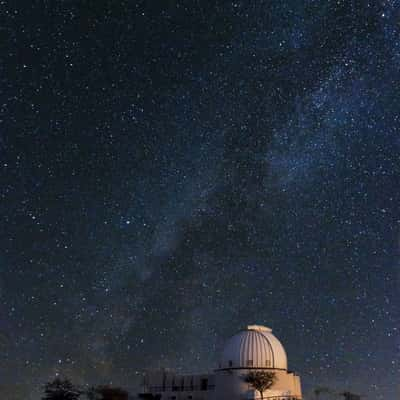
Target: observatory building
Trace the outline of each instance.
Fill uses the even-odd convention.
[[[218,368],[212,373],[193,375],[181,375],[165,369],[153,371],[149,371],[145,374],[142,391],[138,397],[143,399],[168,400],[242,400],[261,399],[261,394],[250,384],[245,382],[244,377],[251,371],[266,371],[275,373],[275,383],[263,393],[263,400],[298,400],[302,398],[300,378],[297,374],[288,370],[286,352],[279,340],[274,336],[271,329],[261,325],[250,325],[230,338],[226,343],[219,358]]]

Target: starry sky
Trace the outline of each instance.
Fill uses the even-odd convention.
[[[369,1],[365,0],[190,1],[74,1],[0,1],[1,27],[0,80],[0,394],[9,400],[38,399],[41,384],[60,374],[79,384],[111,383],[134,390],[141,369],[165,366],[188,372],[212,371],[224,340],[249,322],[270,325],[287,350],[290,368],[301,374],[304,393],[319,385],[359,392],[371,399],[398,399],[400,366],[399,285],[400,117],[400,2],[396,0]]]

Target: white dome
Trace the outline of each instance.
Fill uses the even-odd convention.
[[[231,368],[235,369],[240,368],[262,368],[287,369],[287,357],[284,348],[278,339],[272,334],[272,330],[264,326],[256,325],[249,325],[247,328],[239,332],[228,340],[222,352],[222,356],[219,363],[221,369]]]

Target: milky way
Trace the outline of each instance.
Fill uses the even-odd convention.
[[[43,1],[0,2],[2,41],[0,107],[0,219],[0,394],[7,399],[38,399],[42,384],[58,375],[69,377],[78,384],[112,383],[135,390],[141,369],[165,366],[193,372],[213,369],[223,341],[249,322],[270,325],[288,350],[289,366],[301,375],[305,393],[317,386],[354,390],[374,399],[394,399],[398,397],[400,343],[398,297],[399,293],[400,109],[400,4],[396,1],[320,1],[194,2],[127,2]]]

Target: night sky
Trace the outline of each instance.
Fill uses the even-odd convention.
[[[142,369],[164,366],[192,372],[214,369],[223,341],[248,323],[269,325],[288,351],[289,367],[300,373],[305,393],[319,385],[359,392],[371,399],[398,399],[400,376],[399,239],[400,211],[400,2],[396,0],[278,1],[49,1],[0,1],[0,352],[0,391],[2,399],[37,400],[43,383],[57,376],[69,377],[77,384],[113,383],[134,390]]]

